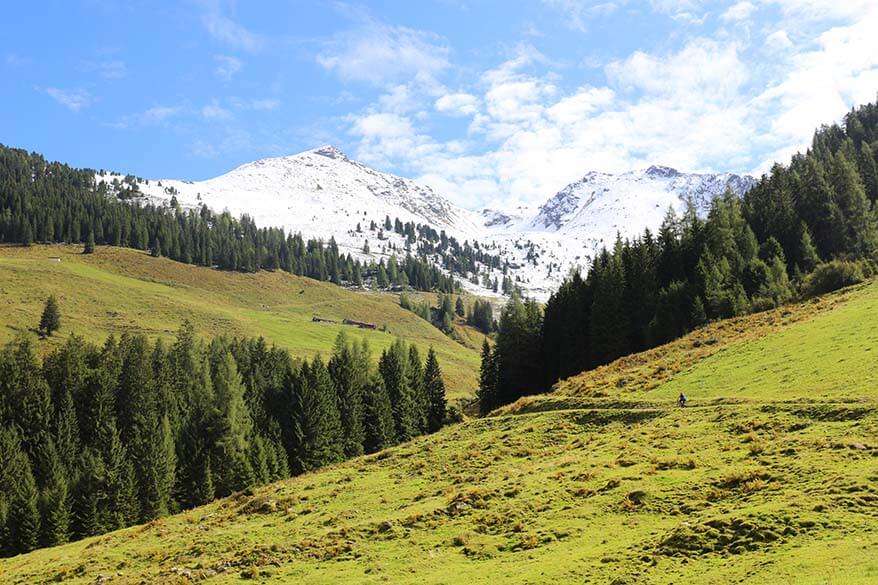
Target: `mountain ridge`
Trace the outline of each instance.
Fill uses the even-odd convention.
[[[174,197],[181,206],[193,208],[204,204],[218,211],[226,209],[237,215],[247,214],[263,227],[279,227],[311,237],[335,239],[340,250],[362,260],[378,260],[409,252],[412,240],[385,227],[387,220],[426,225],[461,242],[479,243],[480,248],[502,259],[502,267],[479,265],[476,270],[456,275],[472,293],[491,295],[497,282],[509,274],[525,294],[545,301],[572,268],[586,269],[601,247],[610,245],[617,233],[624,237],[636,237],[646,229],[656,230],[670,207],[681,213],[690,199],[705,214],[711,199],[730,187],[740,196],[756,182],[752,177],[729,173],[697,174],[658,165],[618,174],[591,171],[564,187],[538,207],[473,211],[459,207],[430,187],[411,179],[376,170],[347,156],[340,148],[327,144],[296,154],[260,159],[246,163],[214,178],[201,181],[166,179],[138,182],[141,197],[156,204],[168,204]],[[121,180],[121,174],[98,175],[97,182]],[[440,253],[431,259],[443,270],[450,271]]]

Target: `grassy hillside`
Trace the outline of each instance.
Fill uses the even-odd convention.
[[[0,562],[0,571],[10,583],[64,582],[173,583],[236,583],[251,577],[264,582],[349,583],[667,583],[862,584],[878,582],[878,461],[878,394],[873,371],[878,286],[874,284],[800,306],[712,326],[675,343],[561,384],[555,396],[527,400],[490,418],[471,421],[396,448],[244,494],[144,526]],[[672,401],[682,387],[692,398],[694,406],[679,410]]]
[[[397,335],[420,346],[423,352],[434,345],[452,398],[470,397],[477,385],[479,353],[462,346],[410,312],[401,309],[396,295],[342,289],[336,286],[279,272],[250,274],[232,273],[182,264],[129,249],[99,247],[93,255],[82,255],[78,246],[36,246],[29,248],[2,246],[0,250],[0,343],[9,340],[20,331],[36,327],[47,295],[56,294],[61,308],[63,323],[58,336],[41,342],[43,349],[54,346],[73,333],[100,343],[110,333],[141,333],[153,337],[172,337],[184,319],[192,321],[200,335],[260,336],[305,358],[330,350],[338,332],[343,329],[354,339],[367,338],[376,357]],[[347,318],[387,327],[388,332],[363,330],[348,326],[312,322],[313,315],[337,321]],[[62,262],[50,261],[50,257],[60,257]]]

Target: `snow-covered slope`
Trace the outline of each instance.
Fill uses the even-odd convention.
[[[705,215],[713,198],[730,188],[740,197],[755,184],[755,178],[727,173],[717,174],[701,174],[683,173],[667,167],[652,166],[647,169],[618,174],[589,172],[582,179],[567,186],[556,194],[532,214],[502,222],[495,220],[499,215],[497,211],[484,210],[481,215],[492,220],[483,224],[500,247],[508,247],[509,241],[522,246],[530,253],[519,272],[526,275],[526,290],[538,298],[546,298],[572,267],[586,268],[602,247],[612,247],[618,233],[624,238],[641,235],[647,227],[655,234],[670,207],[680,216],[690,200],[694,203],[699,213]]]
[[[381,240],[369,227],[374,220],[380,230],[386,218],[427,225],[460,241],[479,242],[483,248],[509,262],[511,276],[526,293],[544,301],[574,265],[585,268],[602,246],[611,245],[618,231],[623,237],[639,235],[646,228],[657,229],[670,206],[680,213],[690,198],[703,213],[712,197],[723,192],[727,186],[742,195],[754,182],[753,178],[728,174],[685,174],[663,166],[616,175],[592,172],[558,192],[539,208],[469,211],[455,206],[433,190],[408,179],[379,172],[350,159],[330,145],[296,155],[259,160],[244,165],[214,179],[198,182],[165,179],[139,182],[138,187],[143,196],[156,203],[168,202],[174,196],[183,207],[207,206],[219,212],[226,209],[235,215],[248,214],[261,226],[277,226],[310,238],[335,238],[341,250],[362,258],[379,259],[395,252],[403,255],[404,239],[388,229]],[[97,176],[98,181],[122,180],[118,175]],[[469,289],[485,294],[484,287],[468,283]],[[502,279],[502,274],[495,270],[490,277]],[[363,250],[368,240],[369,252]]]

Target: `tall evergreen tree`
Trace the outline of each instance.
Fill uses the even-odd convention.
[[[373,453],[391,446],[396,443],[395,426],[391,402],[381,375],[376,372],[370,379],[365,388],[364,395],[364,452]]]
[[[244,401],[244,388],[233,357],[222,341],[214,341],[211,345],[211,368],[215,400],[216,418],[213,424],[215,431],[215,439],[211,467],[218,496],[224,496],[252,485],[254,481],[253,472],[249,459],[249,441],[252,430],[252,421]]]
[[[480,411],[481,414],[486,414],[500,404],[500,400],[498,396],[498,380],[499,360],[498,362],[496,351],[492,349],[486,338],[482,346],[478,395]]]
[[[445,393],[445,387],[438,361],[434,349],[431,347],[428,352],[424,373],[423,384],[425,394],[429,405],[427,431],[431,433],[438,431],[443,425],[445,420],[447,403]]]
[[[336,340],[333,354],[328,366],[336,393],[340,416],[344,444],[343,449],[345,457],[355,457],[363,453],[364,432],[363,427],[363,388],[366,378],[360,373],[356,371],[358,367],[363,367],[362,363],[357,363],[356,356],[344,333],[340,332]]]
[[[341,422],[334,389],[328,371],[318,355],[311,364],[303,364],[301,371],[290,377],[288,383],[291,387],[292,401],[292,424],[294,435],[294,441],[292,459],[292,469],[294,473],[302,473],[339,461],[343,458],[343,446]]]
[[[392,406],[395,428],[396,439],[401,442],[409,440],[417,435],[417,429],[418,419],[414,399],[407,374],[408,354],[405,344],[401,339],[396,339],[390,348],[382,353],[378,367]]]

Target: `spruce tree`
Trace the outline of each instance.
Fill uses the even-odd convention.
[[[38,495],[37,486],[25,453],[20,453],[20,460],[16,467],[19,473],[9,499],[9,510],[6,521],[6,529],[9,547],[9,552],[14,554],[30,552],[39,546],[40,530],[40,515],[38,505]]]
[[[249,459],[249,441],[252,430],[252,421],[244,400],[244,387],[232,355],[222,342],[214,341],[211,346],[211,367],[217,417],[214,427],[218,430],[213,449],[211,468],[216,488],[217,495],[221,497],[249,486],[254,483],[253,472]]]
[[[60,459],[54,451],[50,467],[50,475],[46,485],[40,494],[39,505],[41,516],[41,532],[40,545],[45,546],[53,546],[67,542],[70,535],[70,503],[66,473]]]
[[[443,425],[445,420],[447,403],[445,393],[445,386],[443,381],[440,367],[434,349],[431,347],[428,352],[426,363],[424,370],[423,385],[429,408],[427,431],[431,433],[438,431]]]
[[[364,377],[355,370],[360,364],[356,364],[354,352],[348,342],[344,332],[340,332],[336,339],[334,350],[328,366],[337,397],[344,443],[343,450],[346,458],[355,457],[363,453],[363,383]]]
[[[39,326],[39,331],[45,335],[51,336],[53,332],[59,329],[61,324],[61,317],[57,302],[53,294],[47,300],[42,314]]]
[[[417,433],[417,419],[414,401],[406,372],[406,368],[408,361],[408,353],[404,343],[401,339],[397,338],[389,349],[383,352],[379,361],[379,371],[383,379],[386,390],[391,402],[395,427],[396,440],[403,442],[413,438]]]
[[[426,433],[428,429],[430,410],[430,403],[424,383],[424,367],[420,357],[420,354],[416,346],[413,344],[409,346],[408,357],[408,363],[406,369],[407,384],[410,390],[413,402],[413,406],[416,432],[420,435]]]
[[[500,404],[497,395],[498,371],[499,365],[496,358],[496,353],[485,338],[482,345],[479,384],[479,388],[477,392],[477,396],[479,400],[479,411],[484,416]]]
[[[364,398],[364,452],[369,453],[378,452],[396,443],[395,428],[391,403],[382,377],[376,372],[371,378],[365,387]]]
[[[343,459],[343,439],[337,402],[330,375],[318,355],[311,364],[305,363],[298,374],[292,376],[288,382],[293,388],[292,418],[293,440],[292,470],[297,475]]]
[[[81,455],[76,478],[73,484],[72,497],[72,512],[71,523],[72,531],[79,539],[100,534],[111,528],[104,522],[108,511],[105,488],[105,471],[101,457],[95,450],[86,449]]]

